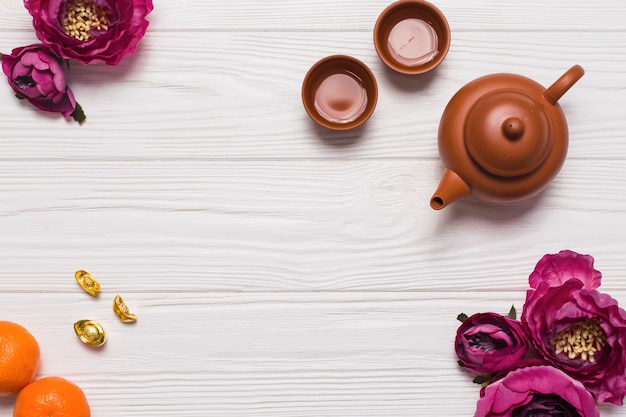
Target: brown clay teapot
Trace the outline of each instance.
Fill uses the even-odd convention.
[[[571,68],[547,89],[531,79],[516,74],[492,74],[477,79],[462,87],[452,98],[445,109],[440,122],[438,137],[439,152],[445,168],[440,184],[430,201],[431,208],[438,210],[461,198],[472,195],[482,200],[493,202],[514,202],[536,195],[556,176],[565,159],[568,146],[568,132],[566,120],[557,100],[584,75],[584,70],[577,65]]]

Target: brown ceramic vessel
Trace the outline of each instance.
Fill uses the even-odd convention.
[[[375,77],[371,70],[361,61],[350,56],[342,55],[334,55],[322,59],[313,65],[306,74],[302,86],[302,101],[308,115],[318,124],[332,130],[348,130],[361,125],[369,118],[375,109],[378,97],[378,89]]]
[[[566,157],[568,146],[568,130],[566,120],[558,101],[584,74],[583,68],[577,65],[571,68],[547,89],[529,78],[512,74],[495,74],[482,77],[467,84],[454,95],[443,112],[439,127],[438,142],[440,155],[445,168],[439,187],[431,198],[430,204],[433,209],[441,209],[458,199],[471,195],[483,200],[494,202],[515,202],[535,195],[544,189],[560,170]]]
[[[433,70],[443,61],[449,49],[451,37],[449,24],[443,13],[435,5],[423,0],[399,0],[385,8],[378,18],[374,28],[374,45],[380,59],[390,68],[398,72],[406,74],[421,74]]]

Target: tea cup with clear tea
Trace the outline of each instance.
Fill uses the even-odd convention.
[[[378,99],[378,89],[375,77],[371,70],[361,61],[353,57],[345,55],[332,55],[324,58],[315,63],[306,74],[302,86],[302,101],[308,115],[318,124],[332,130],[348,130],[361,125],[370,117],[374,110]]]
[[[376,51],[381,60],[391,69],[404,74],[421,74],[433,70],[442,62],[448,51],[450,44],[450,28],[446,18],[436,6],[424,0],[399,0],[384,9],[377,19],[374,29],[374,43]]]

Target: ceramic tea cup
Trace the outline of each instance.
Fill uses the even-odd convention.
[[[378,99],[378,89],[376,80],[371,70],[361,61],[350,56],[342,55],[333,55],[320,60],[311,67],[305,76],[302,86],[302,100],[307,114],[318,124],[332,130],[348,130],[361,125],[370,117],[374,110]]]
[[[449,49],[451,36],[449,24],[441,11],[435,5],[423,0],[400,0],[389,5],[379,16],[374,28],[374,43],[376,51],[380,58],[389,68],[404,74],[421,74],[433,70],[443,61]]]

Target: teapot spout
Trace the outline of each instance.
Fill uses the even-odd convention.
[[[549,87],[545,90],[543,94],[547,101],[552,104],[556,104],[559,99],[584,75],[584,71],[582,67],[578,65],[574,65]]]
[[[431,198],[430,205],[434,210],[440,210],[457,200],[469,196],[471,193],[471,188],[453,171],[446,168],[444,172],[437,190]]]

